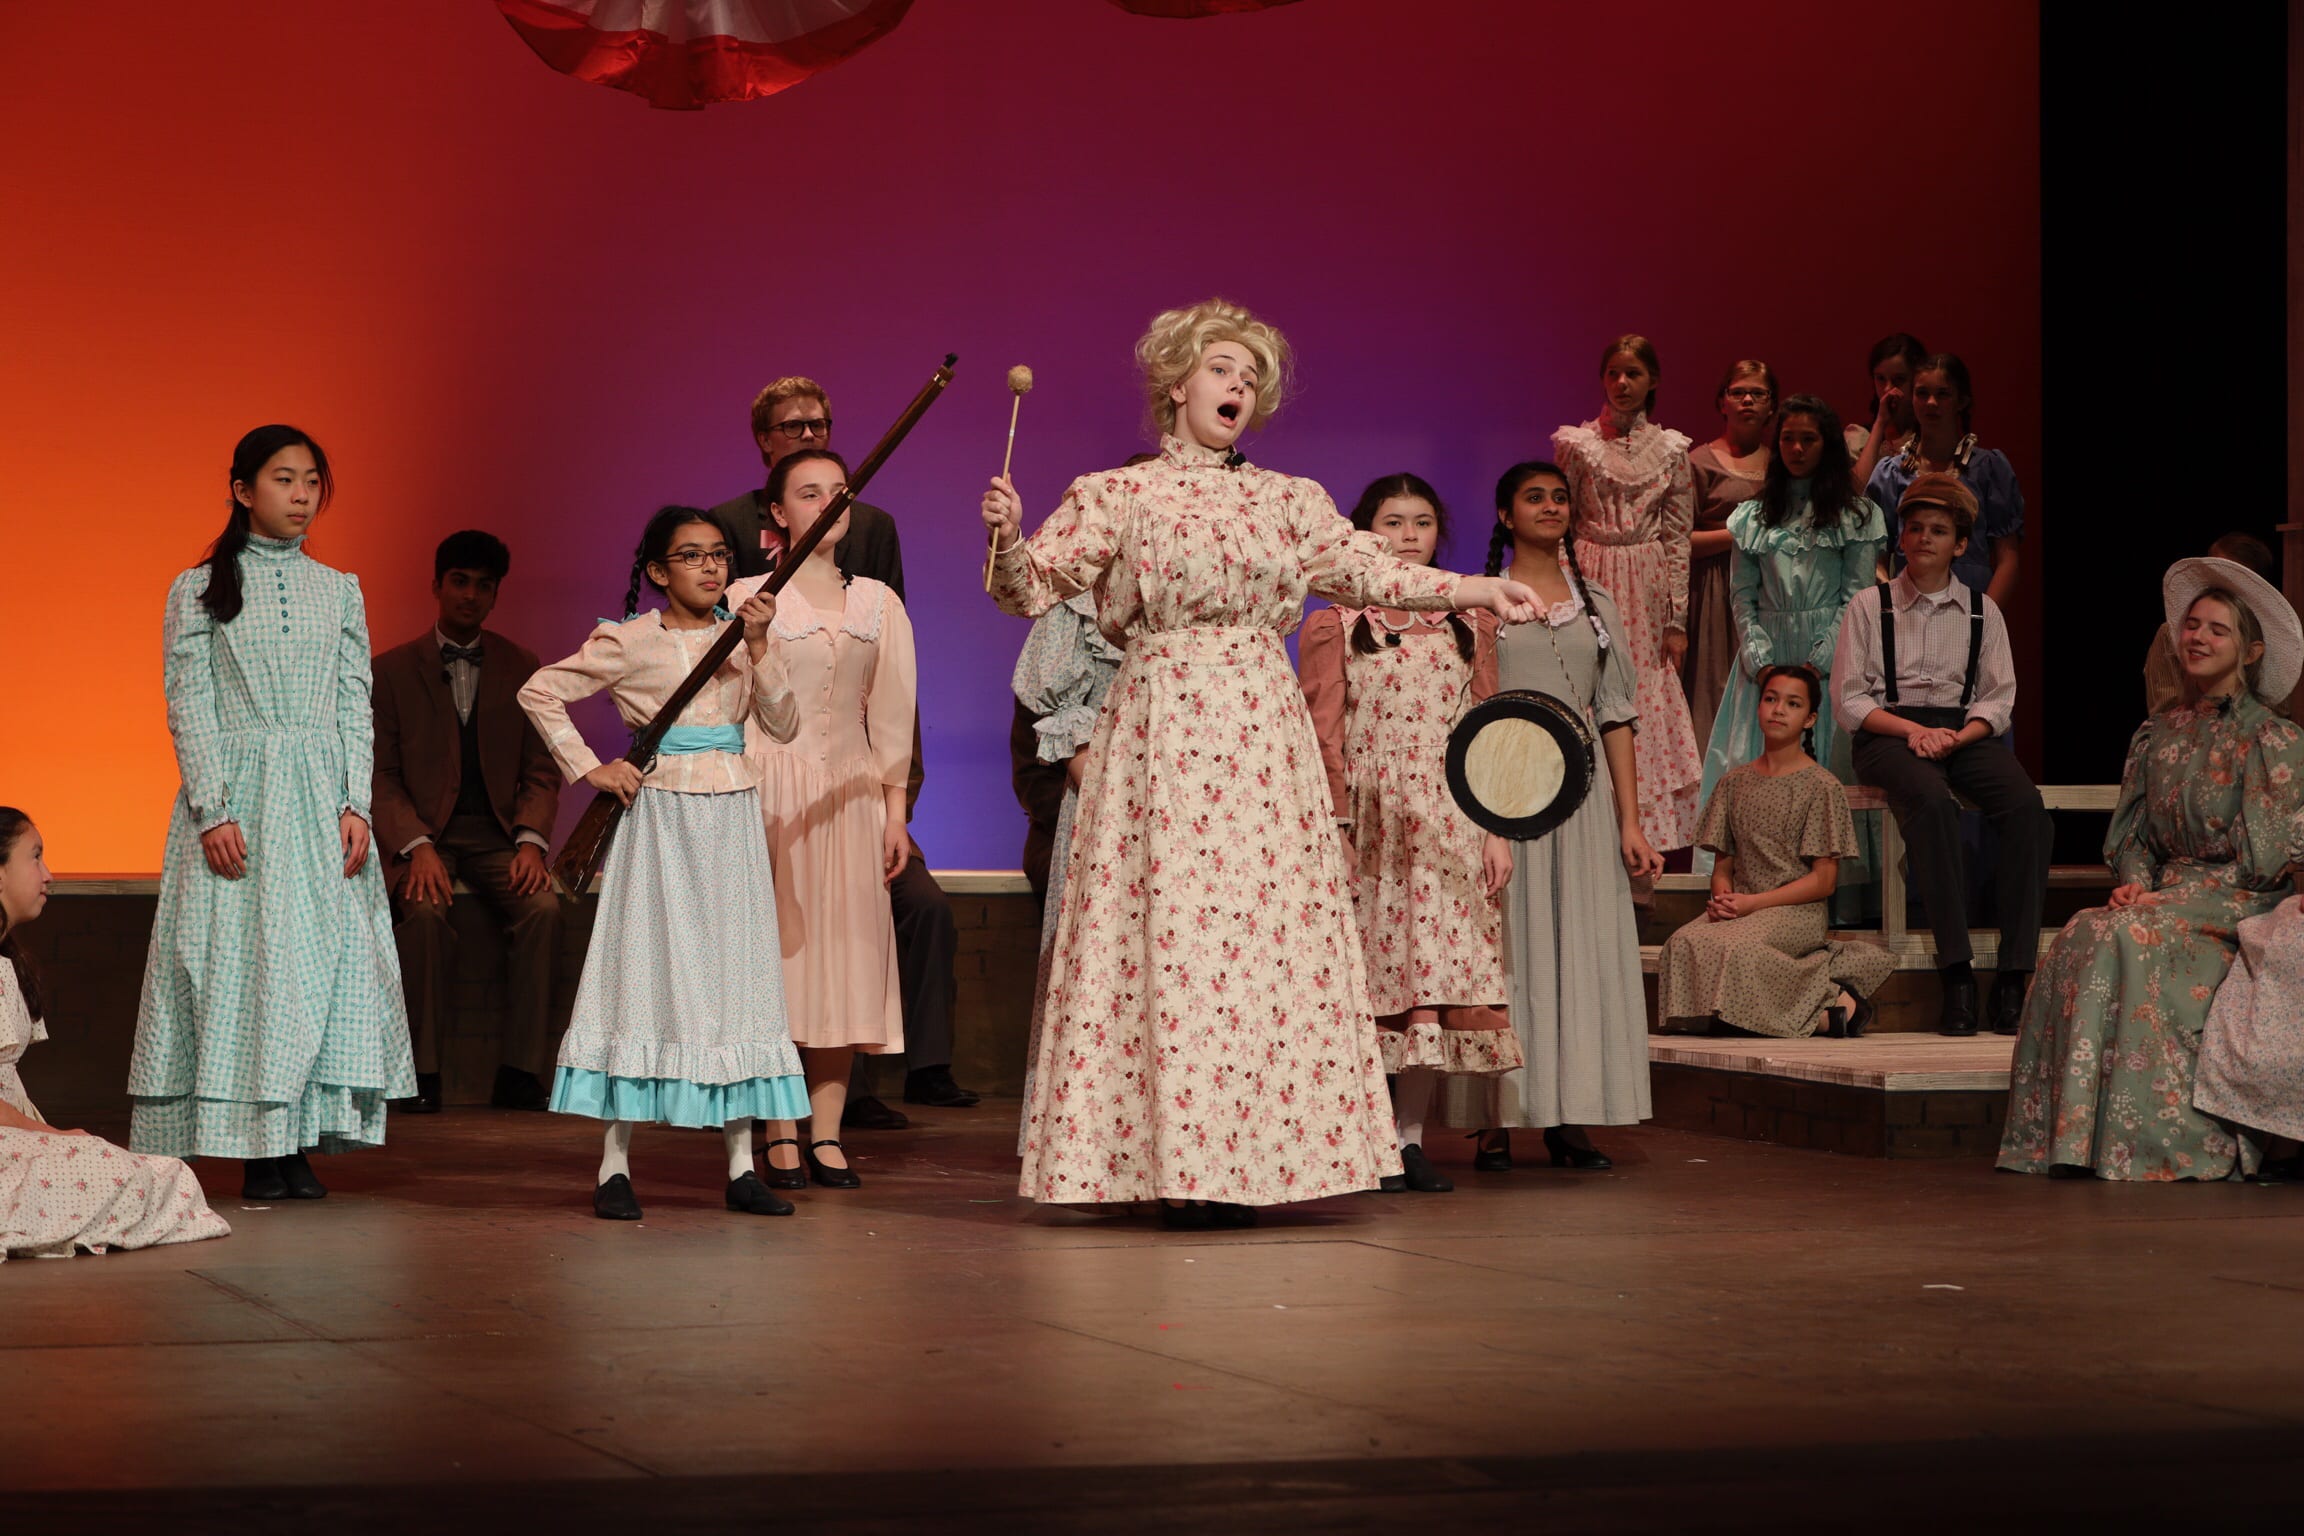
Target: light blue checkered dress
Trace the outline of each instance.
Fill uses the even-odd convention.
[[[198,600],[208,584],[204,566],[180,574],[169,591],[164,626],[165,693],[182,783],[173,807],[128,1084],[134,1103],[131,1144],[136,1152],[250,1158],[382,1144],[386,1100],[415,1092],[407,1022],[379,858],[373,850],[356,877],[344,877],[338,818],[345,808],[369,816],[373,749],[370,653],[358,581],[305,557],[301,542],[252,538],[240,561],[246,606],[232,622],[218,626]],[[198,836],[225,821],[238,822],[249,849],[245,874],[229,881],[208,869]]]

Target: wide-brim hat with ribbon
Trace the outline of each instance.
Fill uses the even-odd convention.
[[[2164,576],[2162,586],[2164,610],[2172,645],[2181,646],[2182,622],[2197,597],[2210,589],[2225,589],[2247,605],[2258,621],[2264,644],[2256,690],[2259,698],[2276,704],[2289,698],[2304,670],[2304,624],[2281,592],[2245,565],[2219,557],[2195,557],[2177,561]]]

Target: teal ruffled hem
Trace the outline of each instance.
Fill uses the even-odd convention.
[[[804,1076],[797,1074],[770,1078],[757,1077],[726,1084],[701,1084],[679,1079],[618,1077],[594,1071],[561,1067],[556,1070],[549,1106],[552,1111],[610,1121],[628,1121],[698,1128],[718,1128],[735,1119],[794,1120],[808,1117],[810,1107]]]

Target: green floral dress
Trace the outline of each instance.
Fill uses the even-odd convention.
[[[370,817],[373,747],[370,653],[358,581],[308,558],[297,540],[252,539],[239,560],[245,607],[230,623],[217,624],[199,600],[208,583],[205,566],[182,573],[170,589],[164,624],[165,694],[183,786],[173,805],[128,1084],[134,1103],[130,1146],[139,1153],[257,1158],[382,1144],[386,1100],[415,1093],[406,1012],[377,848],[354,877],[345,878],[338,821],[343,810]],[[208,869],[198,838],[224,822],[237,822],[248,846],[245,875],[229,880]]]
[[[2031,1173],[2066,1164],[2120,1180],[2216,1179],[2232,1175],[2245,1149],[2228,1126],[2193,1106],[2194,1077],[2206,1016],[2235,955],[2239,922],[2272,909],[2291,890],[2285,873],[2296,851],[2304,776],[2304,734],[2252,696],[2173,707],[2147,720],[2132,742],[2105,853],[2118,882],[2145,885],[2151,894],[2130,908],[2093,907],[2074,917],[2044,956],[2023,1015],[1999,1167]]]

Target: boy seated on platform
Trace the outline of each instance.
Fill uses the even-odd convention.
[[[1993,599],[1952,576],[1952,564],[1966,548],[1977,518],[1977,499],[1955,474],[1937,472],[1915,477],[1898,506],[1899,545],[1905,564],[1898,576],[1851,600],[1841,618],[1832,683],[1833,713],[1850,736],[1856,780],[1882,791],[1906,843],[1913,873],[1933,929],[1942,991],[1940,1030],[1946,1035],[1973,1036],[1979,1026],[1960,839],[1960,795],[1978,807],[2002,840],[1996,886],[2001,927],[1997,976],[1988,1007],[1993,1030],[2015,1035],[2036,957],[2053,830],[2038,790],[1998,738],[2007,730],[2017,689],[2004,620]]]

